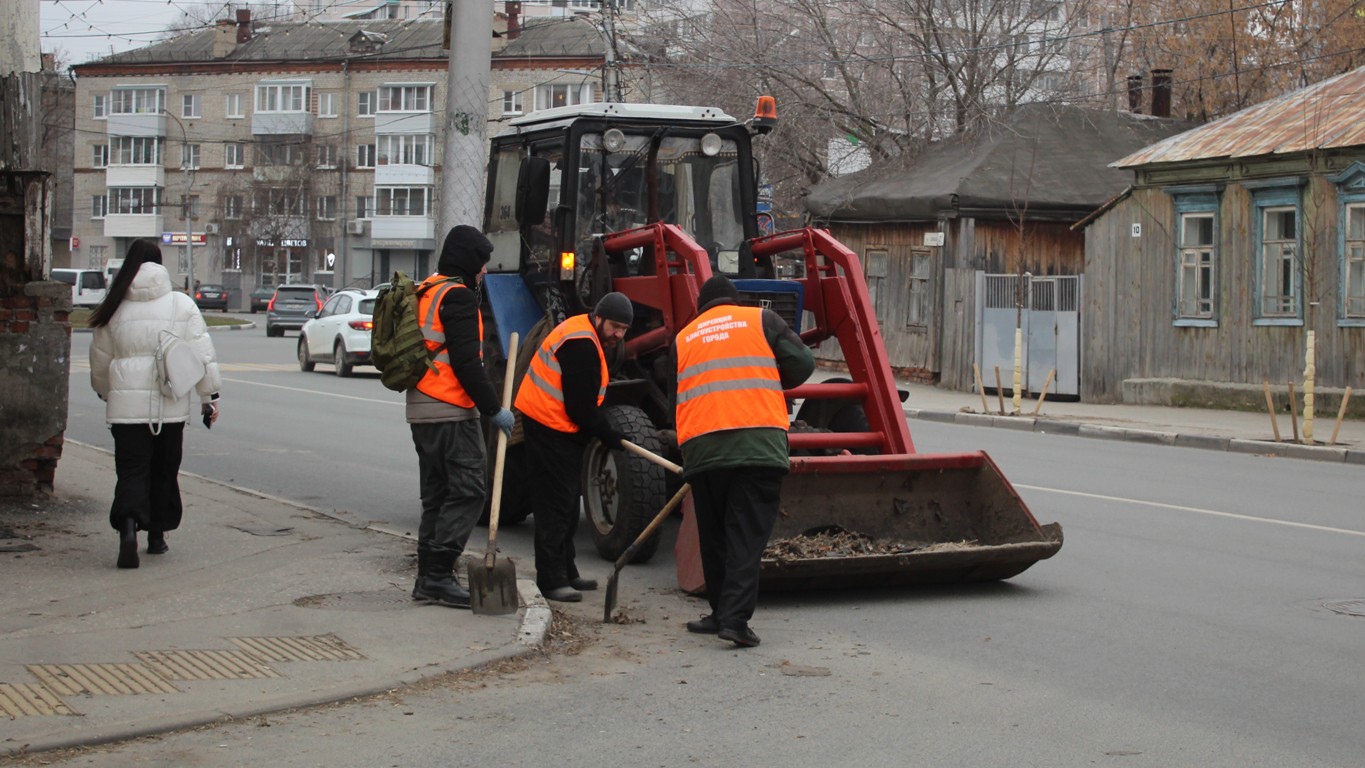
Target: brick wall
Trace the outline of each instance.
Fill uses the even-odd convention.
[[[0,496],[31,496],[52,491],[55,471],[61,455],[67,418],[70,365],[70,287],[60,282],[31,281],[8,296],[0,296]]]

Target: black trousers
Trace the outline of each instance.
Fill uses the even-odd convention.
[[[690,477],[696,515],[703,571],[712,614],[721,627],[735,627],[747,624],[756,609],[762,553],[766,547],[779,512],[780,488],[784,472],[776,468],[738,467],[700,472]]]
[[[422,510],[418,533],[418,543],[439,551],[452,551],[457,558],[462,554],[472,531],[482,513],[486,499],[486,452],[481,425],[478,418],[454,422],[414,423],[409,425],[419,461],[419,482]]]
[[[182,458],[184,422],[165,422],[159,434],[153,435],[149,424],[114,424],[109,427],[115,443],[116,484],[110,514],[110,524],[116,530],[122,530],[123,519],[135,519],[138,529],[164,532],[177,529],[182,519],[183,510],[178,483],[178,473]]]
[[[579,576],[575,561],[574,539],[580,515],[581,475],[585,446],[578,436],[551,429],[529,418],[522,418],[525,435],[528,477],[535,480],[528,496],[534,516],[534,542],[537,585],[544,592],[568,585],[570,580]]]

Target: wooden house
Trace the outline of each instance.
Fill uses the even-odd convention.
[[[1310,334],[1314,339],[1313,364],[1321,409],[1335,406],[1344,387],[1365,387],[1365,71],[1364,67],[1255,106],[1145,148],[1115,162],[1113,167],[1133,173],[1131,188],[1079,226],[1086,243],[1082,392],[1083,400],[1264,407],[1263,384],[1269,382],[1281,390],[1304,377]]]
[[[819,184],[808,194],[805,205],[816,226],[824,227],[859,255],[866,273],[892,365],[900,374],[958,389],[971,389],[977,351],[978,286],[982,272],[1043,276],[1080,274],[1084,263],[1084,235],[1072,227],[1125,189],[1130,176],[1109,166],[1115,160],[1189,126],[1164,118],[1034,103],[1020,107],[1006,119],[974,136],[931,144],[909,163],[885,164]],[[838,360],[839,354],[821,349],[821,357]]]

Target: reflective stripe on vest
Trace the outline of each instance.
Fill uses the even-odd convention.
[[[515,400],[515,408],[546,427],[565,433],[576,433],[581,428],[569,418],[564,403],[561,366],[555,355],[562,344],[571,339],[590,338],[597,350],[600,367],[599,387],[596,402],[600,406],[604,400],[609,376],[605,356],[589,315],[583,314],[568,319],[551,331],[532,358]]]
[[[462,386],[451,365],[448,351],[445,347],[446,335],[439,308],[447,293],[453,289],[469,289],[464,284],[455,282],[445,282],[423,292],[419,297],[418,308],[419,322],[425,342],[429,350],[438,351],[433,360],[434,370],[429,370],[415,387],[421,392],[438,400],[465,408],[475,408],[475,403]],[[478,318],[478,329],[481,359],[484,329],[481,313],[476,313]],[[421,284],[418,289],[445,278],[434,274]]]
[[[676,420],[679,445],[695,437],[717,431],[751,428],[788,429],[788,410],[775,358],[762,330],[762,308],[724,305],[708,310],[680,331],[677,337],[678,377]]]

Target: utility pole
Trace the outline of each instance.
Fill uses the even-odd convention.
[[[436,238],[438,250],[446,232],[458,224],[467,224],[481,229],[483,224],[483,188],[489,93],[493,3],[482,0],[447,0],[445,22],[451,28],[443,147],[440,214],[437,220]]]

